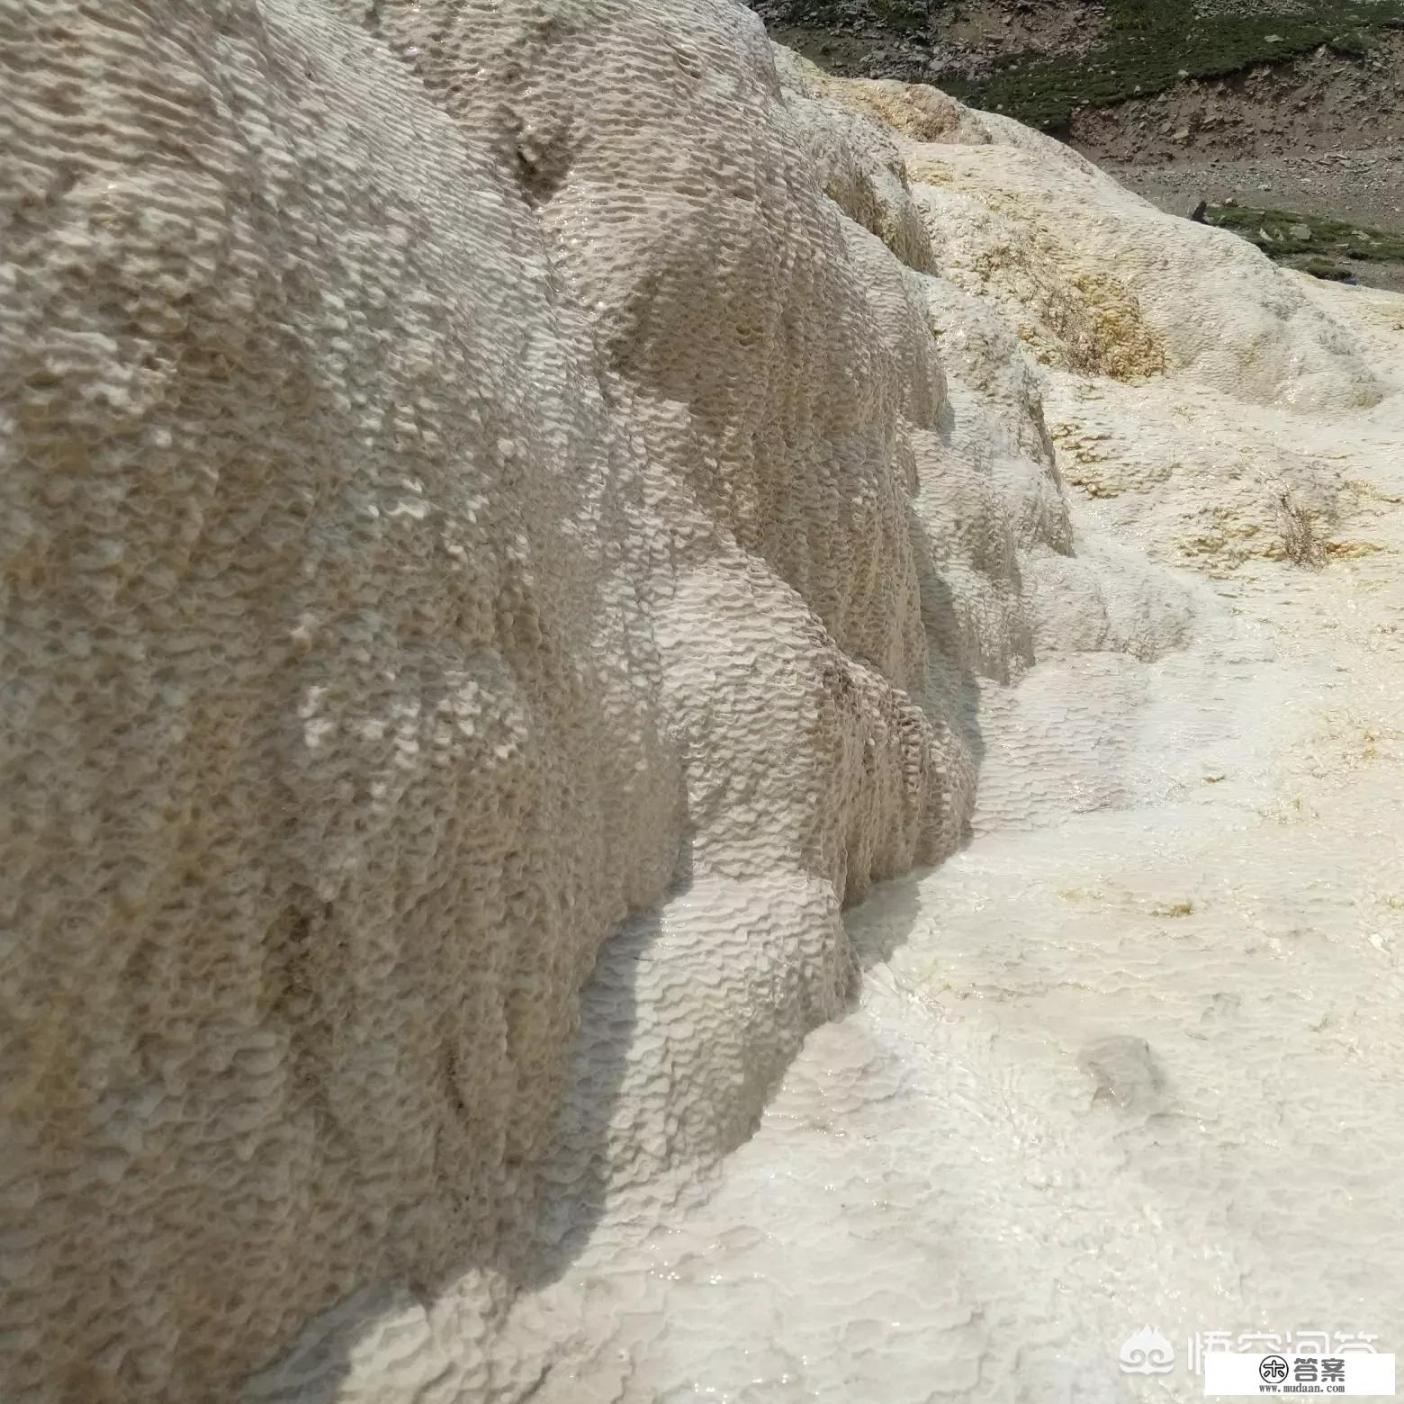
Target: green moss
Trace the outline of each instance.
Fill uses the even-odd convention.
[[[1287,265],[1321,279],[1331,281],[1346,282],[1351,280],[1354,276],[1349,266],[1326,258],[1312,256],[1308,258],[1283,260]]]
[[[1367,53],[1380,29],[1404,24],[1404,0],[1319,0],[1308,14],[1202,14],[1187,0],[1106,0],[1107,24],[1100,44],[1079,58],[1025,52],[1004,58],[985,75],[974,80],[943,79],[943,84],[955,95],[978,106],[1000,110],[1044,129],[1065,127],[1078,107],[1113,105],[1139,95],[1150,95],[1173,86],[1184,72],[1197,77],[1220,77],[1266,63],[1280,63],[1325,45],[1354,57]]]
[[[1338,34],[1328,41],[1328,47],[1334,52],[1342,56],[1352,58],[1362,58],[1368,55],[1372,46],[1372,37],[1365,31],[1357,29]]]
[[[1256,245],[1275,259],[1286,261],[1308,256],[1333,260],[1344,258],[1362,261],[1404,261],[1404,235],[1369,228],[1353,223],[1275,209],[1257,209],[1253,207],[1210,205],[1206,218],[1209,223],[1232,230]]]

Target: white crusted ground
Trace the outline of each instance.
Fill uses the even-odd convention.
[[[622,1214],[519,1319],[523,1346],[558,1342],[536,1400],[1027,1401],[1199,1400],[1187,1342],[1197,1331],[1369,1332],[1396,1346],[1404,1305],[1397,1170],[1404,1110],[1398,1079],[1404,936],[1404,830],[1398,821],[1404,748],[1404,577],[1404,427],[1396,403],[1388,414],[1282,420],[1257,412],[1241,440],[1318,458],[1351,482],[1329,565],[1317,573],[1251,562],[1215,584],[1186,647],[1146,668],[1101,653],[1038,664],[1013,693],[982,687],[980,721],[987,748],[976,842],[928,877],[888,884],[848,919],[868,969],[858,1010],[811,1035],[752,1140],[730,1159],[702,1205],[643,1234]],[[1223,407],[1191,386],[1156,384],[1097,397],[1099,420],[1149,457],[1156,423],[1194,418],[1200,433]],[[1074,499],[1078,530],[1150,542],[1168,494],[1151,491],[1138,512],[1134,474],[1108,469],[1112,497]],[[1175,1373],[1149,1380],[1120,1373],[1120,1345],[1147,1324],[1177,1344]],[[1367,295],[1339,294],[1340,311],[1395,327],[1385,357],[1404,353],[1404,307]],[[1057,387],[1072,407],[1095,387],[1069,378]]]
[[[1404,541],[1404,302],[1279,272],[1235,237],[1161,215],[1049,140],[925,90],[829,80],[768,43],[732,0],[238,0],[166,6],[20,0],[0,10],[0,37],[19,57],[0,96],[4,213],[3,736],[8,812],[0,885],[16,938],[0,971],[6,1084],[4,1379],[23,1400],[475,1401],[1112,1400],[1138,1396],[1114,1362],[1133,1327],[1387,1330],[1404,1319],[1398,1164],[1401,716],[1398,553]],[[1148,1397],[1198,1397],[1182,1368]]]

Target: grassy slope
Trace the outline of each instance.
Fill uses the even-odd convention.
[[[1349,277],[1349,269],[1338,261],[1344,259],[1371,262],[1404,262],[1404,236],[1363,227],[1356,224],[1274,209],[1213,205],[1207,211],[1208,222],[1234,231],[1274,258],[1324,278]]]
[[[1279,62],[1325,45],[1351,56],[1367,52],[1376,34],[1384,27],[1404,27],[1404,0],[1315,0],[1308,14],[1198,14],[1190,0],[1105,0],[1109,23],[1102,43],[1083,59],[1028,53],[1011,55],[974,81],[941,79],[953,94],[982,107],[1001,110],[1032,125],[1055,129],[1066,125],[1076,107],[1104,106],[1170,88],[1184,73],[1204,77],[1221,76],[1265,62]]]

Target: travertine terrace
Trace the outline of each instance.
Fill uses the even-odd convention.
[[[0,845],[5,1290],[0,1375],[6,1400],[120,1402],[779,1401],[1122,1400],[1142,1385],[1117,1373],[1116,1347],[1136,1327],[1397,1327],[1404,1317],[1398,1206],[1401,729],[1398,553],[1404,538],[1404,300],[1281,272],[1233,235],[1163,215],[1051,140],[922,88],[831,79],[780,49],[734,0],[140,0],[12,0],[0,6],[0,444],[4,823]],[[1183,1367],[1155,1398],[1200,1397]]]

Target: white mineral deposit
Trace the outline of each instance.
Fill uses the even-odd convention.
[[[1356,1331],[1404,1353],[1404,824],[1404,298],[1283,270],[1229,231],[1163,214],[1051,139],[922,87],[832,78],[778,47],[735,0],[0,0],[0,1068],[0,1397],[8,1404],[1094,1404],[1203,1397],[1184,1342],[1204,1330]],[[1175,1346],[1172,1370],[1127,1374],[1121,1344],[1145,1329]]]

